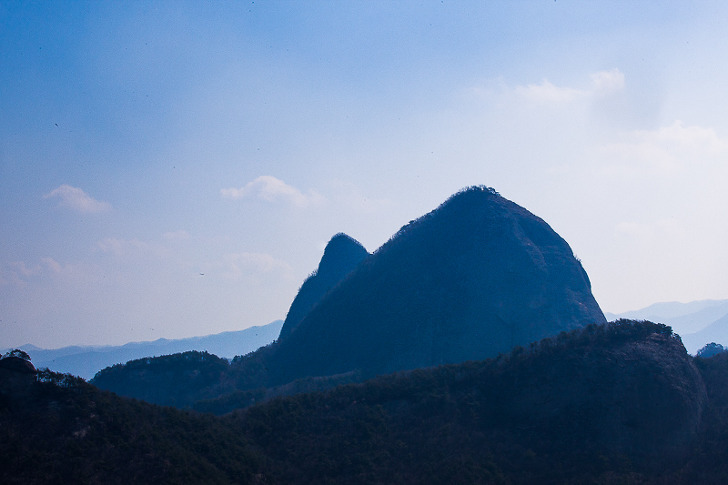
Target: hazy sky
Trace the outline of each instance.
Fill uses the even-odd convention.
[[[32,343],[46,348],[75,344],[105,344],[209,334],[283,319],[300,284],[317,265],[328,238],[342,230],[374,251],[405,223],[431,210],[462,187],[484,183],[547,221],[571,246],[589,274],[596,299],[604,311],[621,312],[660,301],[728,298],[728,3],[671,1],[299,2],[0,2],[0,348]]]

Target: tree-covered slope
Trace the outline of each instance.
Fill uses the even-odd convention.
[[[725,454],[728,449],[728,361],[723,353],[710,359],[691,358],[669,327],[645,322],[620,321],[573,330],[489,360],[403,372],[325,391],[280,398],[221,417],[163,408],[114,396],[71,377],[0,366],[0,483],[554,483],[722,483],[726,477]]]
[[[9,369],[0,360],[0,483],[7,484],[162,484],[197,483],[202,484],[255,483],[255,476],[264,469],[264,459],[238,430],[231,429],[224,420],[123,398],[100,390],[76,377],[44,370],[25,372]]]
[[[707,398],[701,375],[670,328],[645,322],[622,322],[589,326],[491,360],[406,372],[336,389],[330,392],[299,395],[253,407],[234,416],[267,454],[282,464],[274,473],[281,482],[318,483],[541,483],[636,483],[679,472],[698,440]]]

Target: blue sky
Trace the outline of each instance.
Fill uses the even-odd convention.
[[[48,348],[74,344],[118,344],[130,341],[185,337],[240,329],[282,318],[302,281],[315,268],[328,238],[343,230],[373,251],[406,223],[432,209],[462,187],[484,183],[547,221],[571,246],[591,277],[595,297],[605,311],[626,311],[660,301],[728,298],[728,225],[724,213],[728,203],[728,69],[728,7],[722,2],[583,2],[569,1],[459,2],[0,2],[0,348],[30,343]]]

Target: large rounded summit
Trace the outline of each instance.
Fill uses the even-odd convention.
[[[348,276],[329,291],[298,324],[296,330],[281,341],[271,361],[274,380],[281,382],[305,376],[330,375],[359,370],[368,375],[462,361],[488,358],[522,345],[591,323],[602,323],[607,321],[592,295],[589,278],[567,243],[544,221],[489,188],[480,186],[466,189],[453,196],[435,210],[405,226],[375,253],[361,262]]]

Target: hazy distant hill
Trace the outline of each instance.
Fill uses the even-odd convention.
[[[728,358],[726,353],[709,359],[691,358],[666,326],[622,321],[603,325],[591,325],[485,361],[404,372],[326,391],[282,398],[222,417],[185,412],[117,397],[72,378],[47,372],[38,374],[15,362],[0,362],[0,483],[354,483],[522,483],[727,483],[728,477]]]
[[[237,355],[244,355],[270,343],[278,337],[283,321],[279,320],[263,326],[255,326],[239,331],[224,332],[219,334],[181,339],[159,339],[154,341],[129,343],[122,346],[74,346],[48,350],[29,345],[19,347],[29,354],[37,368],[48,368],[56,372],[73,374],[89,380],[101,369],[117,364],[140,358],[166,355],[193,350],[206,351],[219,357],[232,358]]]
[[[672,327],[683,339],[686,349],[693,354],[707,343],[713,342],[728,345],[728,300],[702,300],[685,303],[675,302],[657,303],[642,309],[616,314],[608,313],[604,315],[610,320],[618,318],[643,319],[663,323]]]
[[[190,389],[187,406],[198,400],[239,391],[282,386],[300,379],[308,379],[311,386],[331,384],[330,376],[349,381],[390,372],[486,358],[545,337],[606,320],[593,297],[587,275],[566,242],[541,219],[486,187],[473,187],[456,194],[432,212],[406,225],[376,252],[362,260],[349,275],[332,287],[289,334],[279,341],[232,363],[228,372],[205,388]],[[100,387],[143,399],[158,398],[156,390],[168,373],[174,373],[173,358],[162,361],[105,369],[92,381]],[[175,393],[174,404],[184,403],[184,399]],[[350,249],[357,245],[347,237],[346,244]],[[173,401],[154,400],[168,405]]]
[[[682,338],[689,352],[694,353],[708,343],[716,343],[728,348],[728,312],[725,315],[698,332],[686,335]]]

